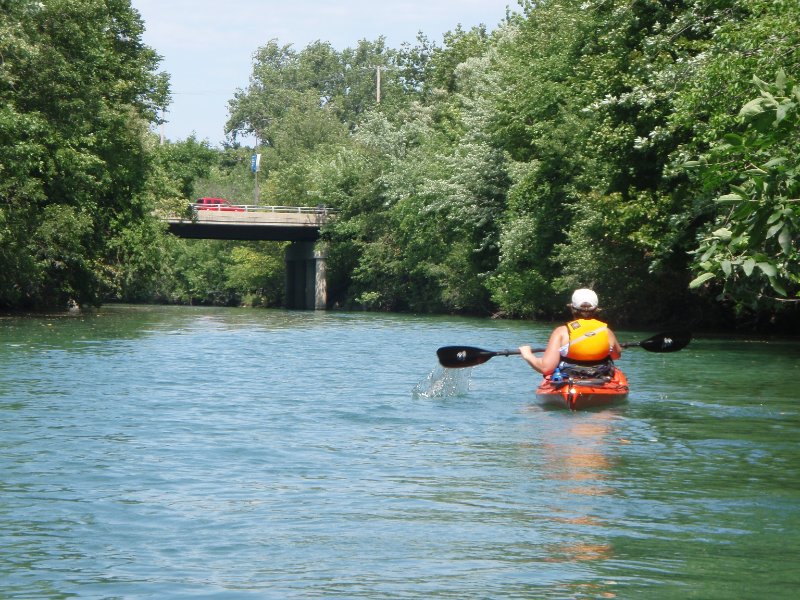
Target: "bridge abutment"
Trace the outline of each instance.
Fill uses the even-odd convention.
[[[318,246],[312,241],[294,241],[287,248],[285,253],[286,273],[286,307],[291,309],[310,310],[325,310],[327,305],[326,262],[327,254],[323,245]]]

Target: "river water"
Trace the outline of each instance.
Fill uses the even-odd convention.
[[[0,598],[401,598],[405,599],[606,598],[795,598],[800,588],[800,343],[697,336],[688,349],[670,355],[629,348],[619,362],[633,388],[628,402],[610,409],[572,413],[539,405],[533,393],[538,377],[517,357],[498,357],[474,369],[444,372],[436,367],[435,348],[452,343],[498,349],[545,343],[551,326],[479,319],[228,309],[112,306],[82,317],[0,318]],[[621,342],[643,339],[656,332],[617,331]]]

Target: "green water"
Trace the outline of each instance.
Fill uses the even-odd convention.
[[[629,349],[618,363],[630,378],[630,401],[613,409],[576,413],[537,405],[533,392],[538,377],[517,357],[498,357],[474,369],[444,373],[436,368],[435,349],[455,343],[495,349],[545,343],[550,328],[529,323],[434,317],[189,308],[108,307],[89,317],[0,319],[0,598],[721,598],[795,598],[800,587],[800,471],[800,343],[698,337],[687,349],[667,356]],[[643,339],[654,332],[617,331],[622,342]]]

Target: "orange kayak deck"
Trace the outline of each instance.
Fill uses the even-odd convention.
[[[550,405],[554,404],[574,410],[607,406],[622,402],[627,399],[629,389],[627,379],[623,372],[617,368],[611,378],[577,379],[569,380],[565,379],[559,382],[552,382],[549,375],[544,378],[538,388],[536,394],[538,400]]]

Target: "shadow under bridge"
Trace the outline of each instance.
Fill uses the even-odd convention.
[[[333,215],[331,210],[320,207],[293,207],[236,205],[232,207],[219,206],[215,208],[194,210],[191,218],[165,217],[170,232],[180,237],[191,239],[212,239],[258,241],[291,241],[285,252],[286,274],[285,294],[287,309],[325,310],[327,306],[326,253],[317,246],[321,226]]]

